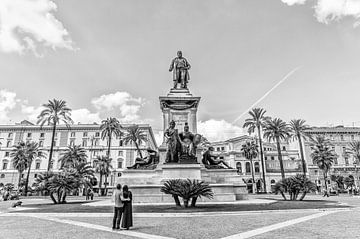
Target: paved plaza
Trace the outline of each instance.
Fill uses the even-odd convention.
[[[184,213],[180,211],[176,213],[144,213],[138,212],[134,213],[134,227],[130,230],[111,231],[112,212],[66,212],[46,213],[27,210],[33,204],[48,203],[47,199],[25,199],[23,207],[16,209],[9,209],[10,202],[1,202],[0,211],[1,211],[0,238],[95,238],[152,238],[156,239],[165,238],[225,238],[229,239],[234,238],[358,238],[358,226],[360,222],[360,198],[344,195],[327,199],[347,207],[339,208],[272,210],[250,211],[204,212]],[[313,195],[306,198],[310,200],[326,200],[320,196]],[[251,196],[250,201],[264,202],[268,199],[260,199],[252,200],[257,196]],[[267,198],[272,197],[277,201],[277,196],[267,196]]]

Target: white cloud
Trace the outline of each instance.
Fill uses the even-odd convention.
[[[72,118],[75,124],[79,122],[82,123],[91,123],[89,124],[95,123],[93,122],[100,123],[101,122],[101,118],[98,112],[94,113],[90,112],[89,110],[85,108],[80,108],[82,109],[72,110],[71,114],[71,118]]]
[[[11,52],[15,52],[22,54],[26,51],[30,51],[34,52],[36,56],[41,56],[37,51],[36,46],[49,47],[55,50],[57,48],[63,48],[71,50],[74,50],[73,45],[68,32],[60,21],[55,18],[54,13],[57,9],[56,4],[50,0],[0,0],[0,50],[10,53]]]
[[[105,110],[110,111],[118,109],[120,115],[119,120],[122,122],[133,122],[139,120],[139,112],[144,102],[143,98],[136,98],[127,92],[117,92],[109,94],[103,95],[99,97],[92,99],[92,103],[96,109],[101,110]]]
[[[299,4],[303,4],[307,1],[305,0],[280,0],[284,3],[285,3],[290,6],[297,4],[301,5]]]
[[[32,106],[29,106],[26,101],[25,100],[21,106],[21,112],[26,115],[26,119],[31,122],[34,123],[38,122],[37,121],[37,117],[41,112],[44,108],[41,106],[36,107]]]
[[[198,132],[204,136],[211,142],[226,140],[235,137],[239,136],[244,134],[242,128],[232,124],[224,120],[217,120],[211,119],[203,122],[201,121],[198,122]]]
[[[315,16],[319,22],[327,24],[333,21],[337,21],[342,19],[345,17],[352,17],[355,19],[354,28],[360,24],[360,0],[317,0],[314,6],[315,12]],[[281,1],[291,6],[297,4],[304,4],[307,0],[283,0]]]
[[[0,123],[9,123],[10,118],[9,117],[8,115],[11,110],[15,108],[18,101],[18,99],[16,99],[16,93],[3,89],[4,90],[0,90]]]

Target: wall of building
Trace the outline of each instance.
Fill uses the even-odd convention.
[[[357,182],[359,179],[359,172],[358,172],[360,165],[356,163],[356,159],[352,156],[346,153],[346,148],[348,147],[349,143],[356,140],[360,140],[360,127],[345,127],[339,126],[337,127],[314,127],[310,130],[307,133],[314,137],[318,135],[323,136],[330,141],[333,145],[332,147],[337,155],[338,155],[338,159],[333,164],[328,175],[341,175],[345,177],[349,176],[353,176]],[[320,189],[324,186],[323,176],[323,172],[319,169],[317,165],[314,165],[311,156],[311,142],[308,140],[304,142],[305,148],[304,147],[306,161],[307,163],[309,176],[312,181],[316,183]]]
[[[19,176],[17,170],[14,169],[10,155],[13,146],[22,141],[31,141],[38,142],[47,155],[47,158],[37,159],[33,161],[31,168],[30,185],[38,174],[46,171],[47,169],[52,133],[52,127],[47,126],[41,127],[32,124],[26,121],[21,124],[15,125],[0,125],[0,183],[13,183],[17,185]],[[94,124],[78,124],[67,127],[63,125],[58,126],[54,139],[55,145],[53,155],[53,171],[58,171],[60,166],[58,160],[67,147],[71,145],[81,145],[87,152],[89,162],[92,163],[97,156],[106,155],[108,144],[107,139],[101,139],[100,125]],[[112,159],[112,165],[114,172],[110,178],[110,182],[115,182],[116,177],[121,176],[121,171],[132,165],[138,156],[138,152],[133,144],[125,144],[121,138],[113,138],[111,142],[111,147],[110,156]],[[151,148],[157,150],[157,146],[155,140],[151,127],[146,124],[141,124],[140,127],[147,135],[148,141],[139,146],[145,156],[146,154],[146,149]],[[130,125],[123,125],[124,128]]]

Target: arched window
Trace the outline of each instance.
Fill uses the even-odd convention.
[[[238,173],[242,173],[242,167],[240,162],[237,162],[236,164],[236,168]]]
[[[246,162],[246,173],[250,173],[251,171],[250,162]]]
[[[121,158],[120,157],[117,161],[117,168],[123,168],[123,159]]]
[[[255,162],[254,165],[255,169],[255,173],[259,173],[260,171],[260,167],[259,162]]]

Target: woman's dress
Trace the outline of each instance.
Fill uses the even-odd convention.
[[[128,228],[133,226],[132,209],[132,194],[129,190],[128,192],[124,192],[123,197],[126,198],[130,198],[130,201],[124,201],[124,204],[123,209],[124,207],[123,214],[123,218],[121,227],[124,228]]]

